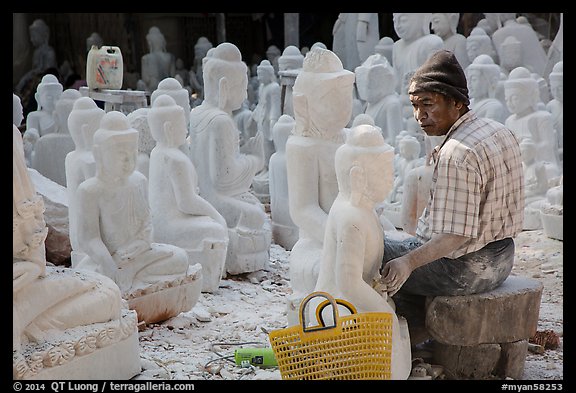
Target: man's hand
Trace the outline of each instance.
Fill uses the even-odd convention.
[[[408,257],[405,255],[389,261],[385,266],[382,272],[382,282],[386,285],[389,296],[393,296],[399,290],[409,277],[413,270]]]

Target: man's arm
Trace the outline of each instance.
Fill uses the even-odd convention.
[[[419,247],[402,256],[389,261],[385,266],[382,273],[383,279],[383,283],[387,286],[390,296],[394,295],[409,277],[413,270],[445,256],[457,249],[470,238],[464,236],[451,234],[434,234],[430,240]]]

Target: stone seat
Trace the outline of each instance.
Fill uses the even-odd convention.
[[[433,361],[445,367],[446,377],[454,379],[482,379],[505,378],[522,379],[529,338],[536,333],[543,285],[539,280],[515,276],[509,276],[502,285],[492,291],[480,294],[461,296],[440,296],[428,298],[426,308],[426,327],[429,333],[435,340]]]

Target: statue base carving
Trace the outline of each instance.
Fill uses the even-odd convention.
[[[47,342],[23,344],[21,351],[13,351],[13,379],[28,380],[93,380],[97,379],[118,380],[128,380],[141,372],[136,311],[124,309],[120,319],[109,322],[71,328],[64,331],[54,330],[54,337],[48,336]]]
[[[122,295],[128,302],[129,308],[136,311],[138,316],[138,322],[143,322],[147,324],[164,321],[181,313],[191,310],[199,298],[201,292],[203,277],[201,264],[196,264],[189,267],[186,277],[168,282],[164,282],[157,284]]]

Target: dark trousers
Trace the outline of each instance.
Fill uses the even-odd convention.
[[[489,243],[480,250],[467,254],[455,259],[441,258],[415,269],[401,288],[392,298],[395,302],[397,314],[404,316],[410,326],[424,326],[425,320],[425,301],[427,296],[448,296],[467,295],[486,292],[498,287],[509,275],[513,267],[515,248],[513,238],[507,238]],[[414,237],[401,240],[385,238],[384,243],[385,247],[382,268],[389,261],[405,254],[422,244]]]

